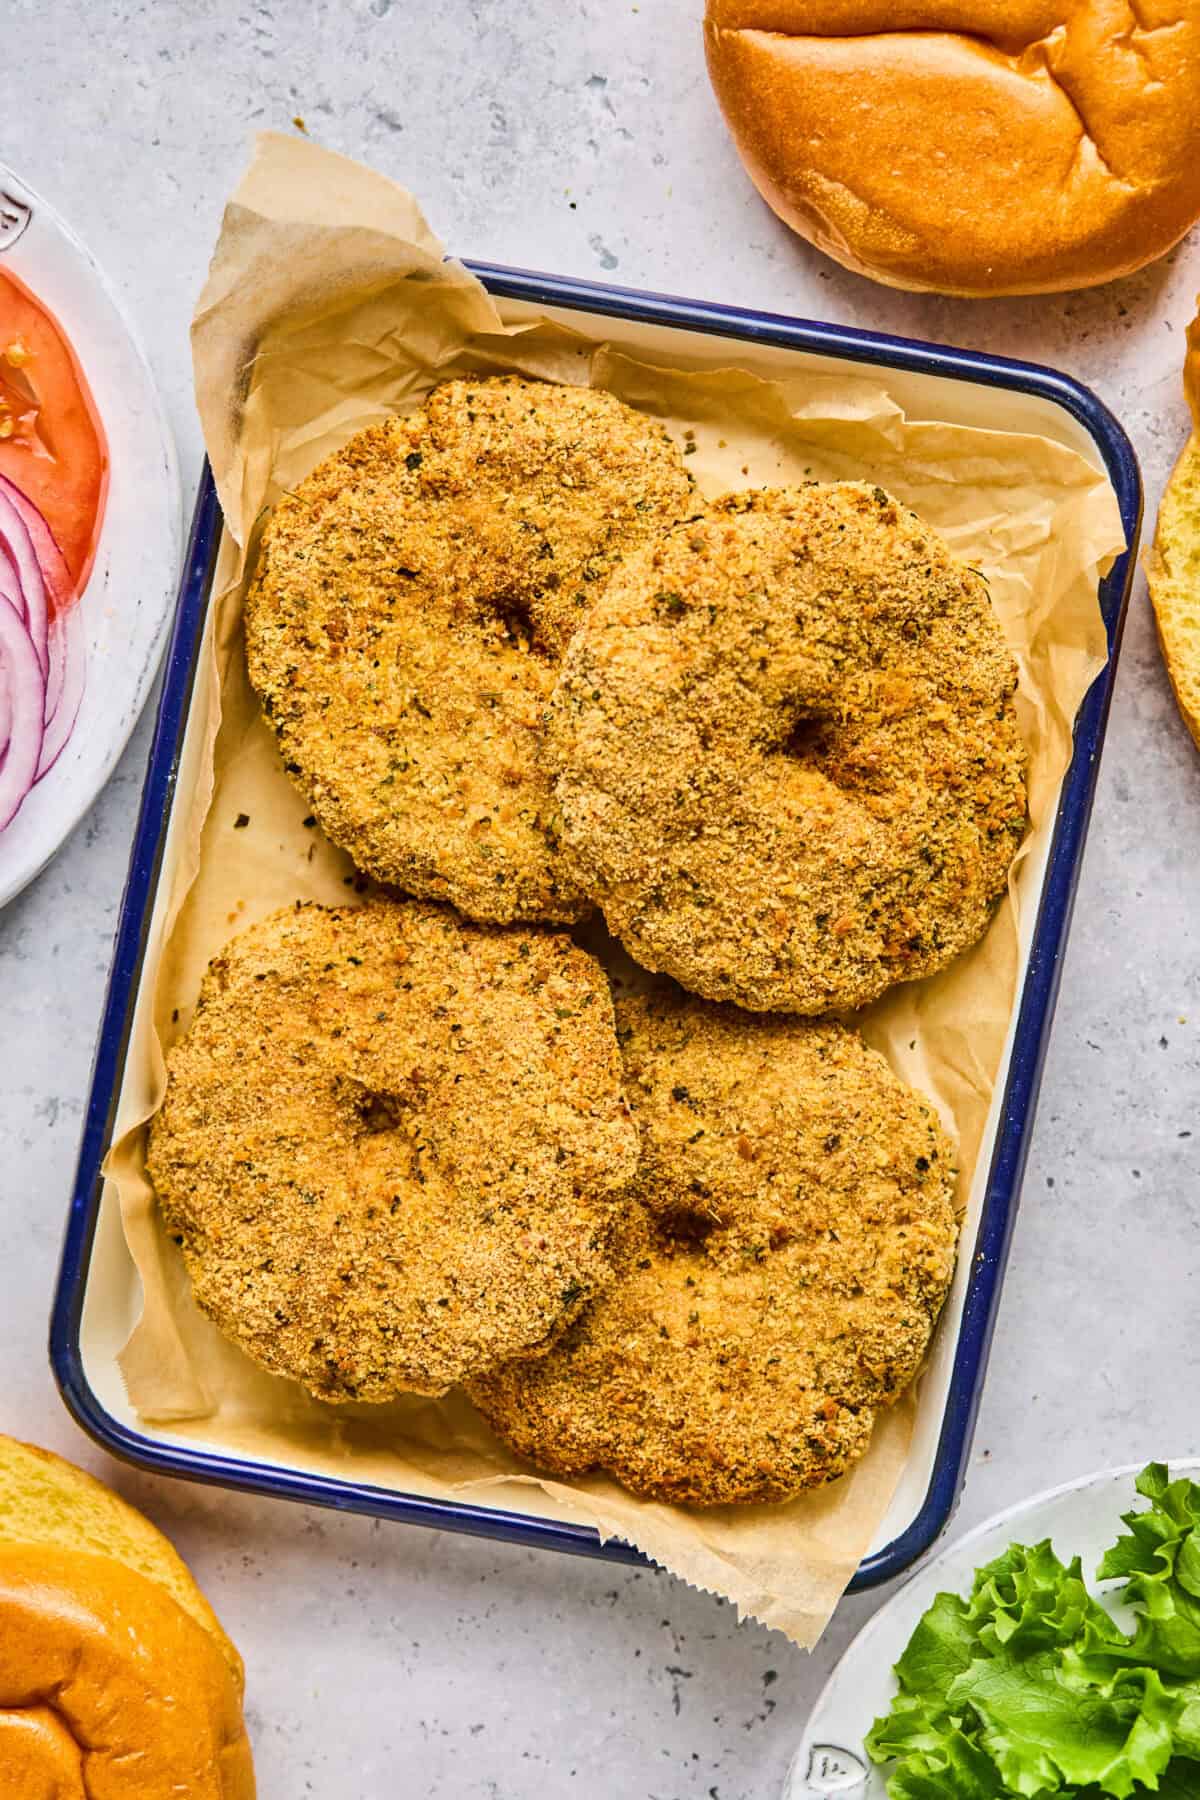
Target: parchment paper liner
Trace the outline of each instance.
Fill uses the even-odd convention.
[[[883,1518],[907,1454],[915,1411],[911,1398],[881,1417],[869,1454],[843,1481],[784,1506],[691,1511],[640,1502],[599,1475],[569,1484],[536,1477],[498,1444],[461,1395],[377,1407],[328,1407],[255,1367],[196,1311],[178,1253],[160,1229],[143,1168],[144,1122],[162,1097],[164,1048],[186,1027],[204,964],[234,932],[295,897],[343,903],[356,894],[350,862],[303,822],[309,809],[285,773],[245,678],[241,637],[242,575],[264,508],[371,419],[415,405],[435,381],[459,372],[509,370],[600,385],[663,420],[680,441],[695,444],[690,464],[704,493],[785,480],[851,477],[875,480],[916,508],[965,560],[982,569],[1021,666],[1020,723],[1030,751],[1030,830],[1004,904],[982,944],[938,978],[897,989],[861,1016],[862,1029],[902,1075],[934,1097],[960,1144],[968,1256],[982,1183],[972,1179],[1016,992],[1019,941],[1028,934],[1077,707],[1107,653],[1096,597],[1097,576],[1124,544],[1115,497],[1105,478],[1076,452],[1046,438],[906,418],[888,391],[888,376],[837,370],[772,382],[738,368],[738,346],[697,342],[685,369],[634,360],[547,322],[507,327],[481,285],[444,255],[411,197],[381,177],[309,144],[267,134],[228,209],[193,329],[197,400],[228,526],[205,637],[167,869],[169,901],[145,963],[155,1005],[134,1035],[108,1171],[119,1193],[126,1238],[144,1289],[144,1312],[121,1361],[131,1401],[144,1419],[242,1454],[417,1493],[527,1510],[629,1539],[676,1573],[811,1647]]]

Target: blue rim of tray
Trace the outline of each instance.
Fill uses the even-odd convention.
[[[1078,712],[1073,757],[1063,787],[1020,1007],[1006,1087],[931,1479],[919,1513],[901,1534],[861,1562],[848,1591],[869,1588],[900,1574],[929,1549],[950,1521],[964,1480],[997,1312],[1095,786],[1141,523],[1142,491],[1136,456],[1124,430],[1095,394],[1066,376],[1037,365],[844,327],[471,262],[467,265],[496,297],[717,335],[1038,395],[1070,413],[1095,441],[1115,488],[1128,547],[1099,587],[1110,657]],[[50,1361],[64,1400],[78,1424],[110,1453],[151,1471],[331,1508],[626,1563],[646,1563],[643,1553],[617,1539],[603,1542],[595,1531],[507,1510],[424,1498],[159,1441],[130,1428],[107,1412],[87,1380],[79,1344],[86,1277],[99,1209],[102,1159],[107,1150],[153,903],[220,530],[220,515],[210,471],[205,464],[198,494],[105,1000],[50,1329]]]

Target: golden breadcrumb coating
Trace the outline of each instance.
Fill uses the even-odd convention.
[[[811,1014],[868,1003],[893,983],[938,971],[983,934],[1025,827],[1024,757],[1012,703],[1018,675],[980,576],[955,561],[935,533],[878,487],[845,483],[730,495],[626,559],[570,646],[551,703],[546,739],[570,875],[603,909],[609,927],[639,962],[710,998],[754,1008]]]
[[[235,939],[208,967],[192,1027],[168,1055],[168,1092],[151,1128],[147,1166],[169,1229],[180,1242],[199,1305],[256,1361],[328,1400],[382,1401],[404,1390],[435,1394],[507,1357],[539,1348],[610,1275],[607,1241],[620,1194],[636,1163],[637,1137],[623,1095],[609,989],[598,963],[560,934],[470,925],[432,904],[381,901],[341,910],[303,903],[276,913]]]
[[[951,1279],[956,1248],[955,1153],[928,1101],[896,1078],[883,1057],[841,1024],[753,1015],[704,1003],[663,984],[660,992],[617,1000],[617,1020],[630,1102],[641,1133],[642,1154],[621,1236],[617,1276],[540,1360],[509,1364],[470,1384],[471,1396],[511,1447],[545,1470],[570,1475],[601,1467],[643,1497],[700,1506],[782,1500],[840,1475],[867,1447],[876,1410],[893,1402],[916,1375]]]
[[[543,710],[569,639],[621,554],[682,515],[691,504],[692,482],[665,428],[600,390],[506,378],[449,381],[431,393],[422,411],[363,430],[279,502],[265,530],[246,610],[247,666],[286,763],[328,836],[373,877],[423,897],[448,900],[469,916],[492,921],[580,919],[591,907],[560,867],[557,817],[539,756]]]

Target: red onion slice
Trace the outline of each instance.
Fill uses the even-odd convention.
[[[43,745],[46,694],[45,677],[33,640],[19,613],[8,599],[0,597],[0,658],[4,665],[11,708],[11,724],[8,744],[0,771],[0,831],[10,823],[36,779]]]
[[[5,599],[25,624],[25,600],[14,562],[4,545],[0,543],[0,599]],[[9,679],[4,657],[0,657],[0,767],[4,767],[5,752],[9,749],[9,737],[13,731],[13,701],[9,695]]]
[[[50,673],[44,696],[44,732],[35,779],[40,780],[57,762],[76,722],[85,686],[86,668],[85,632],[80,607],[76,605],[55,617],[50,628]]]
[[[24,601],[15,565],[4,548],[0,546],[0,598],[7,600],[24,620]],[[6,753],[11,730],[12,709],[5,663],[0,657],[0,766]]]
[[[56,716],[64,684],[66,653],[66,635],[61,615],[57,615],[51,622],[48,640],[48,662],[45,722],[47,726]]]
[[[59,544],[42,513],[15,483],[0,472],[0,496],[7,498],[23,522],[32,541],[34,552],[55,611],[65,610],[75,597],[75,584]]]
[[[13,482],[0,473],[0,832],[10,822],[31,787],[56,764],[76,722],[85,684],[86,656],[85,632],[69,567],[43,514]],[[36,700],[36,728],[30,723]]]
[[[7,548],[4,540],[0,537],[0,592],[20,614],[23,620],[27,620],[24,595],[17,566]]]
[[[0,546],[15,571],[20,590],[22,612],[44,676],[47,669],[47,638],[48,612],[46,588],[30,531],[22,514],[5,491],[0,488]]]

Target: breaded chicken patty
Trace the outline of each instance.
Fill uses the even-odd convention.
[[[621,555],[687,512],[692,482],[665,428],[600,390],[508,378],[451,381],[433,391],[420,411],[363,430],[279,502],[265,530],[245,612],[248,669],[285,761],[325,832],[371,876],[416,895],[452,901],[465,915],[484,920],[577,921],[591,908],[564,873],[558,849],[558,820],[540,758],[542,714],[565,647]]]
[[[601,905],[609,927],[637,961],[702,995],[756,1009],[812,1014],[865,1005],[894,983],[939,971],[982,935],[1026,825],[1025,760],[1012,703],[1018,675],[980,575],[956,562],[936,533],[879,488],[843,483],[731,495],[627,558],[569,647],[551,704],[546,741],[570,878]]]
[[[643,1497],[700,1506],[783,1500],[841,1474],[867,1448],[876,1411],[897,1399],[919,1369],[951,1279],[956,1251],[955,1153],[928,1101],[899,1081],[883,1058],[841,1024],[752,1015],[696,1000],[663,983],[662,990],[617,1001],[628,1096],[640,1129],[642,1154],[621,1236],[617,1277],[537,1362],[511,1363],[470,1384],[472,1398],[507,1443],[542,1469],[570,1475],[601,1467]]]
[[[147,1166],[169,1229],[181,1246],[198,1302],[225,1334],[271,1372],[293,1377],[322,1399],[382,1401],[404,1390],[435,1394],[516,1354],[537,1351],[609,1277],[608,1238],[622,1188],[635,1167],[638,1140],[625,1101],[609,991],[600,965],[561,934],[467,924],[432,904],[380,902],[337,910],[306,903],[275,913],[234,940],[208,968],[191,1028],[169,1053],[167,1095],[151,1127]]]

